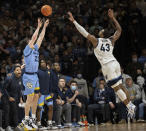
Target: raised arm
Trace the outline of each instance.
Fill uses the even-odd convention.
[[[40,18],[38,18],[38,24],[37,28],[34,33],[31,39],[28,44],[30,47],[31,48],[33,48],[34,43],[36,40],[40,29],[42,25],[42,22]]]
[[[76,20],[74,18],[71,12],[68,12],[69,18],[70,21],[73,22],[73,23],[78,31],[86,38],[90,41],[91,41],[92,44],[95,48],[97,45],[97,38],[96,40],[95,36],[92,35],[85,30],[82,26],[78,24]]]
[[[47,27],[49,23],[49,19],[47,19],[44,24],[42,31],[40,34],[38,39],[36,43],[37,43],[38,47],[38,49],[41,45],[43,39],[45,35],[46,30],[46,26]]]
[[[111,39],[113,44],[113,46],[116,41],[117,40],[118,40],[121,34],[122,30],[122,29],[119,23],[116,19],[114,15],[114,13],[112,9],[109,9],[108,11],[108,15],[109,17],[113,22],[116,28],[116,31],[112,37],[111,35]]]

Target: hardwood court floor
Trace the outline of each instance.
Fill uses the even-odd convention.
[[[69,130],[69,128],[57,130],[60,131],[146,131],[146,123],[134,123],[132,124],[117,124],[102,126],[95,126],[89,127],[75,128],[70,128]]]

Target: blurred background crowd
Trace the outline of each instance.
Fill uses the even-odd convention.
[[[144,0],[82,0],[13,0],[7,0],[3,1],[0,1],[0,86],[2,87],[4,83],[6,77],[12,70],[13,65],[17,63],[23,64],[22,60],[23,56],[23,50],[35,29],[37,22],[38,17],[44,18],[43,17],[40,12],[41,5],[47,4],[51,5],[53,9],[53,13],[50,19],[50,23],[46,33],[45,38],[40,49],[40,59],[45,59],[50,66],[53,63],[59,63],[60,68],[59,73],[60,73],[71,78],[77,78],[78,86],[82,86],[79,81],[85,81],[86,85],[82,87],[87,91],[85,96],[91,104],[96,102],[92,96],[102,84],[106,86],[100,69],[100,65],[94,55],[93,48],[90,42],[84,38],[78,33],[73,24],[68,21],[67,16],[67,11],[71,11],[75,17],[78,22],[89,32],[93,34],[97,37],[99,37],[99,31],[105,28],[109,31],[110,34],[114,33],[114,29],[107,15],[107,11],[109,8],[113,8],[115,12],[116,17],[122,27],[122,34],[120,38],[115,45],[114,54],[117,59],[121,65],[122,69],[123,83],[130,93],[131,99],[138,107],[142,102],[143,95],[146,95],[146,88],[145,84],[146,76],[146,39],[145,35],[146,31],[146,1]],[[117,99],[112,103],[120,103]],[[144,119],[144,115],[142,118],[136,118],[139,119]],[[145,106],[146,104],[146,96],[145,98]],[[113,105],[110,106],[114,109]]]

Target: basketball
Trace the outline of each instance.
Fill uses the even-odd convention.
[[[44,5],[43,7],[42,5],[41,12],[44,16],[48,16],[52,14],[52,7],[49,5]]]

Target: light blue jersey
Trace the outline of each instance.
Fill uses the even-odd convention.
[[[26,46],[24,50],[24,54],[25,68],[25,72],[33,72],[33,73],[38,71],[39,61],[39,54],[38,49],[39,49],[37,44],[35,44],[34,47],[34,49],[30,48],[29,45]]]
[[[24,55],[25,67],[25,71],[23,75],[23,84],[25,88],[24,95],[28,95],[36,93],[38,93],[40,88],[39,85],[38,75],[37,75],[39,63],[39,54],[38,49],[39,49],[37,44],[35,44],[34,47],[34,49],[30,48],[29,45],[26,46],[24,50]]]

